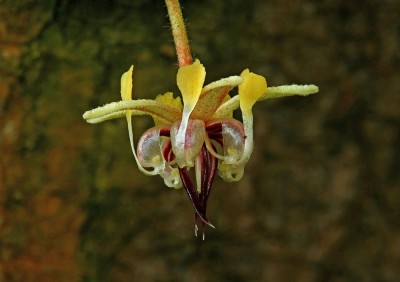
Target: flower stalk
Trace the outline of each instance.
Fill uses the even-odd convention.
[[[173,36],[177,54],[179,66],[181,67],[192,64],[192,58],[188,39],[185,24],[183,19],[180,5],[178,0],[165,0],[171,25],[172,31]]]

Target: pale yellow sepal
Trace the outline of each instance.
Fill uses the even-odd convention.
[[[181,92],[183,98],[183,102],[186,108],[193,108],[197,102],[201,92],[205,79],[206,72],[204,67],[197,58],[193,64],[184,66],[179,68],[177,76],[177,85]]]
[[[239,85],[238,89],[239,89],[240,108],[244,114],[248,114],[251,110],[253,106],[256,102],[267,90],[267,84],[266,80],[263,76],[253,73],[246,69],[240,74],[243,79],[243,83]]]
[[[124,73],[121,77],[121,96],[122,100],[131,100],[132,98],[132,85],[133,85],[132,81],[133,65],[132,65],[127,72]]]

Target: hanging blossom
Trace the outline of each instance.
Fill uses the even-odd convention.
[[[111,119],[125,117],[127,121],[129,138],[133,155],[140,171],[147,175],[161,175],[167,187],[178,188],[183,187],[187,193],[194,208],[194,226],[196,236],[198,229],[197,223],[202,222],[203,239],[206,226],[214,227],[208,219],[206,214],[207,202],[216,173],[226,182],[239,181],[243,175],[245,165],[249,160],[253,150],[253,118],[252,107],[256,102],[272,98],[295,95],[300,95],[304,96],[318,92],[318,87],[314,85],[287,85],[275,87],[267,87],[267,83],[265,78],[246,69],[238,76],[227,77],[203,86],[206,74],[204,66],[197,60],[193,63],[180,67],[177,74],[177,85],[182,95],[183,106],[180,97],[174,98],[171,92],[157,96],[155,100],[140,99],[132,101],[132,82],[133,66],[121,76],[121,93],[122,101],[113,102],[84,113],[83,118],[90,123],[98,123]],[[132,116],[149,115],[153,118],[155,126],[143,133],[135,149],[132,131]],[[233,118],[233,111],[240,108],[242,115],[242,122]],[[230,98],[229,93],[234,87],[238,87],[238,95]]]

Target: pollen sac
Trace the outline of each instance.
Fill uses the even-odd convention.
[[[180,125],[180,121],[173,123],[171,127],[171,135],[172,149],[175,155],[177,163],[179,167],[194,167],[195,158],[199,153],[204,143],[205,134],[205,124],[203,120],[196,120],[189,119],[187,127],[185,137],[184,146],[179,146],[176,138]]]

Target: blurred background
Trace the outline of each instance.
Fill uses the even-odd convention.
[[[193,211],[185,191],[166,188],[161,177],[147,177],[139,172],[130,150],[125,121],[121,119],[91,126],[82,119],[83,111],[120,99],[119,88],[120,76],[134,63],[134,98],[152,98],[169,90],[178,95],[176,84],[177,63],[164,1],[125,0],[107,1],[45,0],[0,1],[0,281],[330,281],[400,281],[400,47],[400,5],[398,1],[386,0],[349,1],[345,0],[297,1],[234,0],[228,1],[182,1],[193,55],[201,60],[207,70],[206,83],[250,69],[267,77],[268,85],[313,83],[320,87],[320,93],[307,97],[292,97],[266,101],[255,106],[255,149],[242,181],[228,185],[217,177],[209,201],[208,214],[216,229],[208,230],[205,243],[194,237],[192,223]],[[152,123],[151,118],[139,117],[134,119],[136,140]]]

